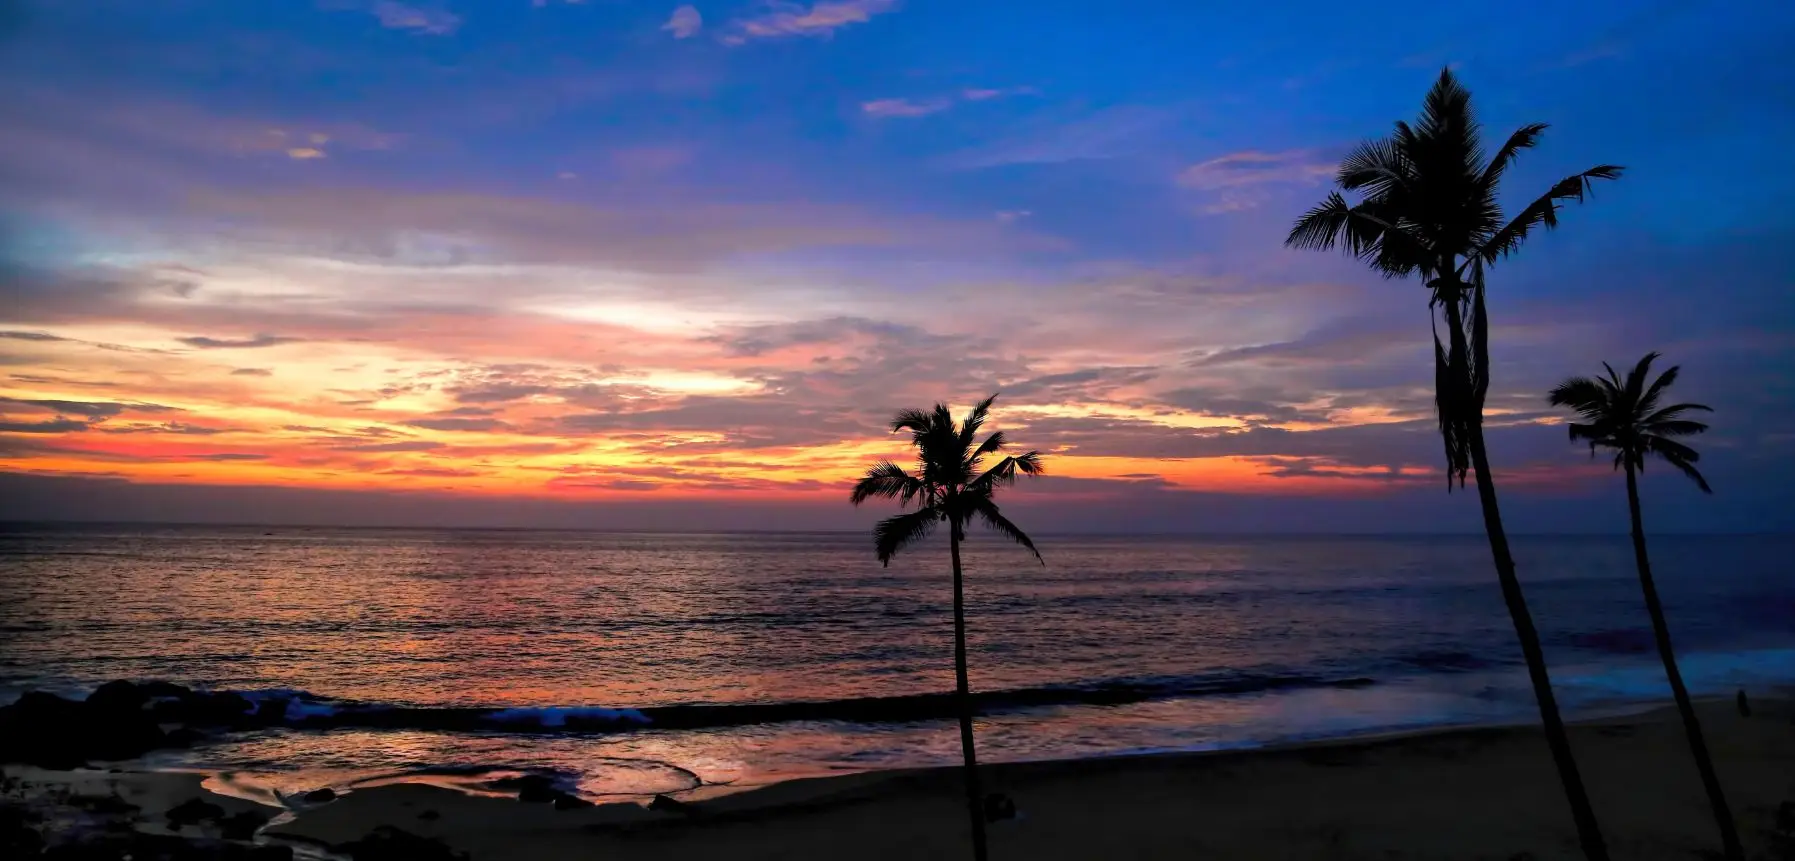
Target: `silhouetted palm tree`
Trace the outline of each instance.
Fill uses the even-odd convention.
[[[900,412],[891,424],[891,432],[910,431],[917,456],[917,473],[912,474],[888,460],[871,467],[851,492],[851,502],[857,506],[873,497],[897,498],[901,507],[915,509],[881,521],[873,530],[877,558],[886,566],[900,550],[926,537],[941,523],[949,524],[953,585],[956,689],[968,808],[976,860],[987,859],[984,810],[977,772],[966,649],[962,566],[959,552],[966,524],[976,519],[1040,556],[1029,536],[1001,514],[993,499],[1000,488],[1013,484],[1018,473],[1039,477],[1044,471],[1040,453],[1033,451],[1005,458],[984,469],[985,458],[1005,450],[1008,441],[1000,430],[975,446],[974,441],[997,395],[993,395],[976,405],[957,428],[947,405],[938,404],[932,412],[911,409]]]
[[[1443,347],[1435,327],[1436,403],[1448,468],[1448,490],[1455,476],[1462,488],[1466,471],[1474,469],[1484,520],[1502,592],[1520,642],[1553,756],[1587,857],[1593,861],[1607,858],[1606,848],[1567,740],[1537,634],[1519,583],[1501,519],[1482,434],[1482,409],[1490,381],[1484,270],[1518,249],[1536,227],[1553,228],[1563,201],[1582,201],[1594,180],[1618,178],[1622,168],[1605,164],[1566,178],[1506,220],[1497,197],[1503,177],[1521,151],[1535,146],[1547,126],[1533,123],[1516,130],[1487,162],[1468,93],[1446,69],[1427,95],[1417,124],[1398,122],[1391,137],[1363,142],[1342,161],[1335,181],[1340,189],[1360,193],[1360,202],[1351,205],[1338,190],[1298,220],[1285,241],[1289,247],[1326,250],[1338,247],[1390,278],[1419,276],[1431,292],[1430,308],[1440,308],[1449,339]]]
[[[1700,453],[1673,438],[1693,436],[1707,431],[1707,424],[1683,418],[1687,412],[1712,410],[1701,404],[1681,403],[1659,408],[1659,399],[1676,380],[1680,369],[1674,366],[1647,385],[1651,365],[1660,355],[1654,352],[1643,357],[1623,382],[1611,366],[1604,364],[1608,377],[1582,377],[1566,380],[1549,393],[1550,404],[1573,408],[1585,422],[1568,426],[1571,440],[1588,442],[1593,457],[1598,447],[1615,450],[1615,469],[1625,469],[1633,544],[1640,581],[1659,651],[1714,816],[1721,832],[1727,859],[1743,861],[1744,851],[1677,663],[1668,627],[1650,569],[1639,502],[1637,474],[1642,472],[1648,455],[1657,456],[1680,470],[1708,494],[1713,491],[1695,466]]]

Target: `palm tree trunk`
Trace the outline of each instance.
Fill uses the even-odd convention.
[[[964,764],[964,777],[975,861],[986,861],[988,854],[982,795],[978,774],[972,721],[973,714],[969,683],[964,606],[962,565],[960,555],[960,545],[963,535],[960,524],[954,521],[950,531],[953,578],[956,690],[959,725]]]
[[[1580,775],[1557,704],[1539,638],[1518,579],[1500,513],[1483,437],[1481,405],[1466,392],[1466,397],[1452,401],[1478,414],[1469,417],[1468,442],[1486,531],[1504,599],[1521,646],[1545,732],[1587,861],[1606,861],[1609,857],[1601,831]],[[1444,301],[1452,350],[1464,357],[1467,346],[1458,300]],[[1453,382],[1470,387],[1469,379]]]
[[[1667,623],[1650,568],[1645,541],[1634,464],[1627,463],[1626,472],[1632,539],[1642,590],[1653,627],[1656,642],[1691,749],[1717,825],[1721,833],[1726,858],[1730,861],[1744,861],[1744,851],[1690,698],[1678,667]]]

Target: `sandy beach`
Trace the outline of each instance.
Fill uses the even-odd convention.
[[[1021,814],[992,828],[994,858],[1065,859],[1098,858],[1551,859],[1580,857],[1545,745],[1535,729],[1519,727],[1452,730],[1271,749],[991,765],[984,770],[987,787],[1013,796]],[[386,825],[443,842],[477,860],[580,858],[661,859],[952,858],[968,851],[958,772],[952,769],[877,772],[795,781],[694,802],[678,812],[648,810],[633,802],[566,810],[501,798],[479,798],[431,785],[394,785],[356,791],[264,828],[263,838],[337,848]],[[1717,839],[1673,710],[1580,722],[1572,729],[1576,751],[1616,859],[1688,859],[1717,849]],[[1781,858],[1795,846],[1777,807],[1795,799],[1795,702],[1754,701],[1750,718],[1740,715],[1731,701],[1704,702],[1701,716],[1740,825],[1753,857]],[[199,795],[233,811],[245,802],[204,793],[197,776],[10,770],[34,792],[75,781],[113,785],[153,823],[166,807]]]

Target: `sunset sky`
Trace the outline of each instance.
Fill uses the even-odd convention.
[[[842,528],[871,522],[844,502],[853,475],[902,447],[882,426],[895,409],[1000,393],[996,425],[1048,455],[1052,476],[1014,497],[1041,530],[1475,530],[1475,496],[1446,493],[1433,421],[1426,293],[1417,282],[1385,282],[1341,257],[1282,249],[1289,222],[1323,195],[1332,164],[1352,144],[1412,115],[1439,68],[1451,63],[1474,92],[1492,137],[1530,120],[1553,125],[1511,176],[1511,204],[1571,172],[1609,161],[1628,171],[1491,275],[1496,363],[1490,438],[1511,516],[1521,529],[1625,529],[1617,476],[1572,445],[1543,394],[1558,379],[1659,350],[1686,370],[1676,393],[1716,407],[1702,462],[1718,493],[1705,499],[1667,469],[1646,473],[1647,514],[1665,529],[1789,529],[1795,452],[1795,166],[1795,6],[1779,2],[1535,2],[1467,12],[1455,3],[1252,3],[878,0],[658,3],[629,0],[40,0],[13,7],[0,54],[0,517],[429,524]]]

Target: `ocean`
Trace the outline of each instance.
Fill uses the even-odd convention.
[[[883,569],[864,534],[632,534],[589,532],[14,524],[0,530],[0,703],[31,687],[78,695],[110,679],[158,680],[290,698],[289,717],[318,717],[319,727],[253,731],[150,757],[148,767],[210,771],[219,787],[251,796],[412,780],[464,785],[502,772],[546,772],[592,797],[722,791],[803,776],[959,762],[952,706],[951,583],[945,542],[925,544]],[[978,692],[980,756],[989,762],[1225,748],[1452,725],[1534,721],[1537,716],[1482,536],[1354,537],[1105,537],[1039,536],[1046,564],[1005,542],[974,539],[965,551],[972,687]],[[1795,682],[1795,538],[1784,536],[1655,536],[1650,546],[1686,677],[1697,694],[1764,693]],[[1517,560],[1565,709],[1575,715],[1668,702],[1625,537],[1516,537]]]

